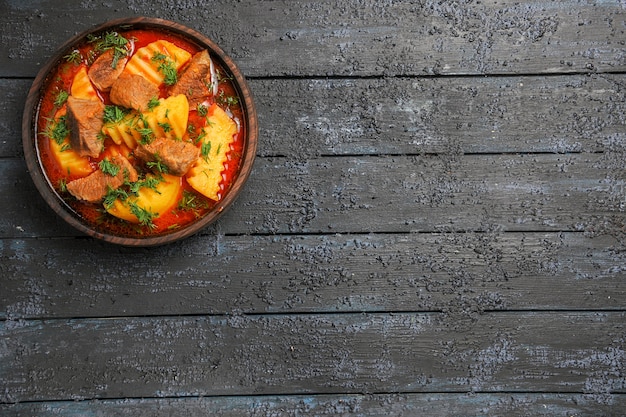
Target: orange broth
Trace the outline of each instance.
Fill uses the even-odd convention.
[[[133,223],[120,219],[106,212],[102,204],[96,204],[79,201],[67,192],[62,190],[62,183],[77,179],[62,170],[50,149],[50,138],[44,133],[50,120],[65,112],[65,104],[59,106],[54,103],[59,93],[64,91],[69,94],[74,77],[81,68],[89,65],[88,60],[94,45],[86,41],[77,49],[82,59],[80,63],[61,61],[50,78],[39,105],[37,125],[37,144],[40,159],[50,183],[68,206],[90,226],[101,232],[130,237],[140,237],[160,235],[177,230],[205,215],[218,203],[195,191],[186,181],[185,176],[181,177],[181,192],[178,198],[179,203],[183,197],[183,191],[193,196],[198,204],[194,209],[181,209],[177,203],[171,210],[154,218],[150,226]],[[243,148],[243,138],[245,126],[241,126],[243,120],[240,105],[232,105],[228,110],[239,127],[227,153],[221,180],[219,197],[220,201],[228,191],[238,172]],[[132,40],[129,58],[140,48],[160,39],[166,40],[194,54],[203,48],[172,33],[142,29],[117,32],[128,40]],[[221,74],[218,85],[218,94],[207,99],[207,107],[216,102],[216,97],[235,97],[241,102],[233,85],[225,75],[226,73],[212,57],[216,73]],[[87,157],[95,170],[99,162],[114,150],[126,155],[132,161],[132,151],[125,146],[116,144],[109,137],[104,141],[105,149],[98,158]],[[196,135],[206,124],[206,118],[199,114],[196,108],[190,108],[188,122],[188,127],[193,125]],[[110,104],[108,93],[96,90],[100,98],[106,105]],[[161,85],[159,98],[167,98],[167,88]],[[226,109],[226,104],[218,103],[222,108]]]

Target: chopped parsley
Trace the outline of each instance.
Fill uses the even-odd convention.
[[[110,187],[109,188],[103,202],[106,209],[110,208],[117,199],[124,202],[128,199],[131,194],[137,196],[141,188],[148,188],[158,192],[157,187],[163,178],[151,176],[152,177],[146,177],[134,182],[130,182],[127,178],[127,176],[123,186],[114,189]],[[108,168],[103,169],[101,164],[100,167],[103,171]],[[103,161],[107,161],[106,157]],[[119,166],[118,171],[119,173]]]
[[[58,183],[58,189],[62,192],[67,192],[67,181],[65,178],[61,178]]]
[[[158,172],[161,173],[168,173],[169,169],[168,166],[163,163],[160,158],[156,153],[154,156],[156,161],[152,161],[146,162],[146,166],[151,169],[153,169]]]
[[[59,145],[62,145],[65,140],[70,133],[69,124],[68,126],[67,116],[62,116],[55,120],[50,120],[46,129],[44,135],[53,140]]]
[[[226,81],[230,81],[234,79],[234,77],[232,76],[228,76],[223,74],[218,70],[216,70],[216,77],[218,81],[219,82]]]
[[[128,45],[129,41],[117,32],[107,32],[103,35],[97,36],[91,34],[88,36],[88,42],[94,44],[94,50],[99,53],[102,53],[108,50],[113,50],[113,59],[111,64],[112,68],[116,68],[120,58],[126,57],[129,53],[129,49]]]
[[[140,225],[155,228],[153,221],[160,214],[151,211],[140,206],[129,196],[133,195],[137,196],[141,188],[148,188],[157,192],[157,186],[162,180],[162,178],[156,177],[146,177],[135,182],[125,181],[123,186],[115,189],[109,187],[107,192],[103,200],[103,205],[107,210],[112,207],[116,200],[123,202],[127,205],[131,213],[137,217]]]
[[[106,105],[104,111],[103,121],[106,123],[114,124],[122,121],[127,114],[127,110],[121,107],[114,105]]]
[[[162,182],[162,178],[154,177],[148,177],[129,184],[130,185],[129,189],[131,193],[137,195],[140,189],[145,187],[153,190],[158,193],[157,187],[160,182]]]
[[[216,84],[212,81],[209,81],[205,79],[204,78],[203,83],[208,91],[212,92],[213,91]]]
[[[59,107],[63,105],[67,100],[69,96],[69,94],[67,91],[61,90],[63,91],[59,91],[54,101],[54,105]]]
[[[140,115],[139,118],[143,127],[139,127],[139,123],[135,129],[141,136],[140,140],[141,144],[149,144],[155,139],[155,135],[153,130],[149,126],[148,121],[144,115]]]
[[[104,174],[109,175],[113,177],[117,176],[121,168],[117,165],[112,162],[107,158],[103,158],[98,164],[100,169]]]
[[[195,125],[191,123],[189,123],[187,127],[187,133],[190,140],[196,145],[206,136],[206,131],[203,129],[197,129]]]
[[[122,187],[115,189],[109,187],[107,193],[104,198],[103,203],[104,207],[107,209],[111,208],[116,200],[125,201],[128,197],[128,193]]]
[[[171,124],[167,122],[158,122],[157,124],[162,128],[165,133],[167,133],[171,131],[172,129]]]
[[[140,143],[146,145],[146,144],[150,144],[154,139],[154,132],[149,128],[138,128],[137,131],[141,136]]]
[[[195,210],[203,208],[208,208],[208,204],[207,201],[201,198],[196,194],[190,191],[184,190],[181,200],[179,201],[178,208],[181,210]]]
[[[199,134],[198,134],[196,139],[194,141],[195,144],[199,143],[201,141],[207,136],[207,132],[203,129],[202,129]]]
[[[129,202],[129,208],[131,213],[136,216],[138,220],[140,225],[147,226],[154,229],[157,226],[152,222],[157,216],[158,218],[158,213],[155,213],[140,206],[134,202]]]
[[[208,108],[207,106],[202,104],[198,104],[197,109],[198,114],[202,117],[206,117],[206,116],[208,113]]]
[[[203,142],[201,146],[201,154],[203,158],[207,161],[208,161],[209,155],[211,148],[211,142]]]
[[[174,61],[163,53],[157,52],[152,56],[151,60],[159,64],[157,70],[163,74],[164,78],[164,83],[169,86],[176,84],[178,80],[178,76],[176,68]]]
[[[72,51],[69,54],[64,56],[64,59],[68,62],[78,65],[82,61],[82,57],[80,51],[76,49]]]
[[[239,103],[239,99],[235,96],[230,96],[225,94],[224,91],[220,91],[220,92],[216,98],[216,102],[218,102],[218,103],[229,107],[233,107],[238,105]]]
[[[158,98],[157,97],[154,97],[148,102],[147,106],[148,110],[152,110],[160,105],[160,102]]]

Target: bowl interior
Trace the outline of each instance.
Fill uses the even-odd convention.
[[[257,116],[250,90],[242,73],[230,57],[224,53],[222,49],[207,37],[196,31],[179,24],[161,19],[138,17],[107,22],[73,37],[60,47],[41,69],[35,79],[27,97],[23,118],[22,131],[25,158],[29,171],[38,190],[46,202],[58,215],[75,228],[88,235],[111,243],[129,246],[154,246],[172,242],[193,235],[219,218],[234,201],[241,191],[250,174],[256,153],[258,134]],[[224,71],[236,93],[240,112],[243,145],[237,170],[228,189],[210,210],[194,221],[182,227],[144,236],[131,236],[96,226],[82,217],[55,188],[50,181],[43,165],[37,139],[38,121],[41,109],[43,93],[48,87],[57,68],[67,57],[90,37],[113,32],[124,32],[130,30],[149,30],[180,37],[202,49],[207,49],[213,62]]]

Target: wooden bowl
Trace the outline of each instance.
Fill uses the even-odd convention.
[[[29,171],[38,190],[49,206],[62,218],[73,227],[90,236],[115,244],[126,246],[155,246],[173,242],[194,234],[218,219],[234,201],[241,191],[250,174],[255,156],[258,138],[257,116],[249,88],[242,74],[234,62],[212,41],[197,31],[173,22],[155,18],[136,17],[110,21],[72,37],[50,58],[37,75],[29,92],[23,116],[22,133],[25,158]],[[160,31],[181,37],[203,49],[207,49],[213,61],[227,72],[238,95],[241,108],[241,126],[243,130],[243,147],[238,172],[233,179],[230,187],[210,211],[184,227],[157,235],[137,236],[120,235],[110,230],[103,230],[86,222],[52,186],[41,160],[37,142],[37,121],[42,100],[42,95],[56,67],[89,36],[127,29],[147,29]]]

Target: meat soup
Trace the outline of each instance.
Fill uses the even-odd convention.
[[[37,146],[40,159],[49,182],[72,210],[93,228],[120,236],[139,237],[165,234],[183,227],[208,213],[227,193],[239,170],[243,148],[244,129],[240,98],[226,71],[211,59],[210,52],[175,34],[152,29],[134,29],[89,36],[58,64],[42,96],[37,117]]]

